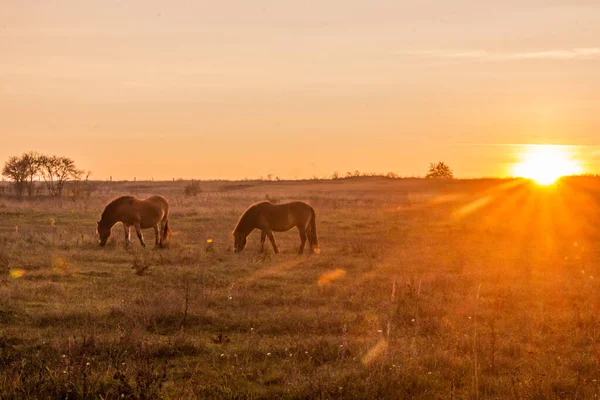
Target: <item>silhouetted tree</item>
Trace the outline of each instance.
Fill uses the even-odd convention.
[[[27,184],[28,170],[27,166],[22,157],[12,156],[6,162],[4,166],[1,174],[11,180],[17,196],[21,197]]]
[[[3,171],[3,175],[11,179],[13,182],[17,196],[21,197],[25,189],[27,189],[28,195],[32,197],[35,192],[35,177],[39,176],[40,168],[40,155],[35,152],[28,152],[19,157],[11,157],[5,164]]]
[[[436,163],[430,163],[429,170],[425,178],[436,178],[453,179],[454,177],[453,172],[448,165],[443,162]]]
[[[83,171],[76,168],[74,161],[68,157],[50,156],[41,156],[41,174],[44,179],[48,190],[51,195],[59,197],[62,195],[65,184],[68,180],[81,178]]]
[[[24,154],[21,158],[25,168],[26,168],[26,185],[28,193],[30,197],[34,194],[35,190],[35,184],[34,179],[40,175],[40,172],[42,157],[39,153],[35,152],[29,152]]]

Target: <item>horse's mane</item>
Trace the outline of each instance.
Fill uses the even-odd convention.
[[[118,207],[123,203],[134,199],[134,196],[126,195],[117,198],[111,201],[105,208],[101,216],[101,221],[105,220],[105,217],[107,217],[114,212],[114,210]]]
[[[273,204],[269,201],[263,201],[254,204],[248,207],[239,219],[233,232],[235,234],[238,230],[244,226],[249,219],[255,215],[254,210],[255,210],[257,206],[264,204]]]

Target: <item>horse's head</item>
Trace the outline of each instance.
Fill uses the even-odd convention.
[[[111,228],[103,224],[101,224],[101,221],[98,221],[97,226],[97,233],[98,231],[100,241],[99,242],[100,246],[105,246],[107,241],[110,236],[111,232]]]
[[[244,248],[246,244],[247,240],[247,235],[245,235],[240,231],[236,231],[233,233],[234,239],[234,252],[237,253],[241,252]]]

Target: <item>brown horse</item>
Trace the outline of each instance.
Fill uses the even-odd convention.
[[[245,248],[247,236],[255,229],[261,230],[261,249],[264,250],[265,239],[268,237],[273,247],[275,253],[280,253],[274,239],[273,232],[283,232],[297,226],[300,235],[301,243],[298,254],[302,254],[304,249],[307,237],[312,250],[317,253],[319,252],[317,236],[316,221],[315,213],[313,208],[304,202],[293,202],[282,204],[273,204],[268,201],[264,201],[250,206],[244,213],[239,220],[233,232],[234,240],[234,252],[240,252]]]
[[[142,229],[154,228],[156,237],[154,245],[162,247],[167,240],[170,232],[168,220],[169,216],[169,206],[167,200],[161,196],[155,195],[143,200],[140,200],[132,196],[121,196],[112,201],[105,207],[100,220],[97,225],[97,229],[100,239],[100,247],[105,245],[111,233],[111,229],[117,222],[121,222],[124,228],[125,234],[126,246],[131,243],[130,227],[134,226],[138,237],[142,246],[146,247],[142,233]]]

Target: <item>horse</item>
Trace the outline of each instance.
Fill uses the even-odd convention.
[[[103,212],[100,220],[97,224],[97,229],[100,239],[99,245],[104,247],[111,233],[111,229],[117,222],[121,222],[124,228],[126,245],[131,244],[131,236],[130,229],[132,225],[135,229],[138,237],[142,246],[147,247],[142,234],[142,229],[154,228],[156,238],[155,243],[155,247],[163,247],[168,238],[170,233],[169,222],[169,205],[165,197],[154,195],[142,200],[140,200],[133,196],[122,196],[115,199],[106,206]]]
[[[250,206],[241,216],[233,232],[234,240],[234,253],[242,252],[246,244],[247,236],[255,229],[261,230],[261,250],[264,251],[265,239],[268,237],[273,247],[275,254],[280,253],[274,238],[273,232],[283,232],[291,229],[296,226],[300,235],[301,243],[298,253],[302,255],[307,238],[313,252],[319,253],[316,223],[316,217],[314,209],[304,202],[293,202],[281,204],[273,204],[268,201],[263,201]]]

